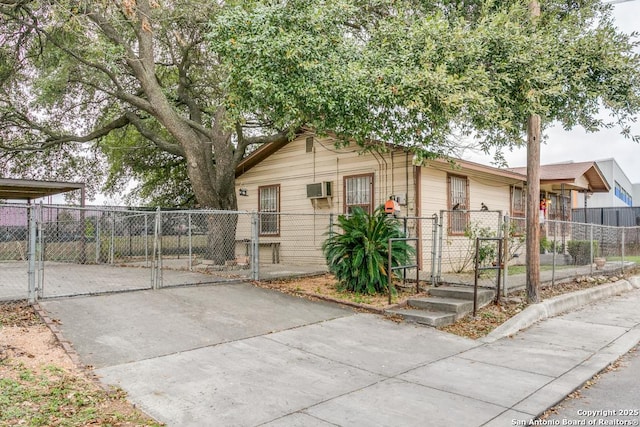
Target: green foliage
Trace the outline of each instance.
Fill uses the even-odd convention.
[[[483,226],[477,222],[472,222],[467,225],[464,232],[464,236],[469,239],[465,246],[466,250],[465,254],[460,260],[459,264],[455,266],[455,271],[459,273],[464,271],[473,264],[475,255],[475,246],[476,238],[497,238],[497,232],[491,226]],[[486,267],[491,266],[498,261],[498,245],[497,241],[481,241],[478,251],[478,259],[480,267]],[[509,225],[508,236],[508,260],[512,259],[514,255],[520,251],[526,240],[524,235],[520,233],[516,223],[512,221]],[[504,226],[502,231],[506,234],[507,230]]]
[[[540,238],[540,253],[547,253],[552,252],[559,253],[563,253],[564,248],[561,242],[556,241],[548,239],[545,235]]]
[[[546,236],[542,236],[540,239],[540,253],[545,253],[551,250],[553,243],[554,242],[549,241]]]
[[[70,1],[42,2],[26,1],[0,3],[0,157],[0,174],[9,176],[88,181],[90,193],[105,184],[114,194],[122,191],[131,177],[141,184],[134,193],[149,202],[191,206],[196,198],[202,207],[227,208],[235,206],[234,169],[249,147],[266,141],[255,134],[290,133],[304,124],[346,140],[352,138],[370,150],[383,147],[370,139],[401,144],[414,150],[419,158],[457,154],[459,140],[451,136],[473,136],[486,152],[522,144],[525,120],[532,112],[542,115],[546,126],[555,121],[568,128],[580,125],[590,131],[619,124],[624,135],[632,137],[628,126],[640,110],[640,58],[635,52],[636,38],[617,32],[610,16],[610,7],[597,0],[574,2],[543,0],[542,16],[533,23],[525,2],[476,0],[428,2],[410,0],[240,1],[178,0],[170,2],[82,2]],[[598,113],[604,107],[611,114],[608,120]]]
[[[228,77],[225,81],[226,103],[230,113],[239,117],[249,112],[269,114],[281,125],[291,122],[308,123],[320,131],[332,131],[363,143],[374,134],[378,140],[397,142],[423,152],[449,154],[457,148],[450,141],[451,134],[475,135],[485,150],[523,144],[523,128],[530,113],[541,114],[546,125],[556,121],[569,128],[579,124],[590,130],[619,123],[629,137],[626,126],[640,107],[640,62],[631,37],[616,32],[608,7],[595,0],[574,3],[543,1],[541,18],[533,23],[525,1],[468,1],[439,3],[383,0],[372,3],[353,0],[328,0],[321,3],[295,0],[286,2],[258,1],[225,9],[212,20],[209,38],[211,49],[219,54]],[[597,114],[601,106],[612,112],[613,122],[603,122]]]
[[[131,128],[126,128],[119,130],[115,130],[105,137],[100,145],[101,152],[106,156],[109,167],[104,188],[104,192],[109,195],[115,195],[133,179],[136,184],[124,200],[129,203],[137,202],[151,206],[178,207],[187,207],[191,208],[196,206],[196,200],[189,182],[185,162],[178,156],[159,150],[148,140]],[[165,134],[157,123],[153,125],[157,132]]]
[[[365,294],[371,294],[388,292],[388,258],[389,254],[388,239],[393,238],[400,238],[405,237],[399,221],[384,213],[384,208],[380,207],[371,215],[360,208],[356,208],[349,216],[342,215],[338,217],[336,227],[341,229],[342,233],[332,232],[323,244],[323,250],[330,270],[337,278],[341,287],[349,291]],[[415,254],[415,249],[404,241],[393,241],[391,248],[391,255],[392,267],[408,265]]]
[[[574,264],[579,265],[585,265],[591,263],[591,254],[595,257],[598,253],[599,247],[598,241],[580,240],[571,240],[567,242],[567,251],[572,257]]]
[[[478,263],[480,267],[485,267],[492,263],[497,261],[498,249],[496,241],[481,241],[478,250]],[[496,238],[496,231],[489,227],[483,227],[477,223],[469,223],[465,229],[464,235],[472,241],[472,250],[475,250],[475,243],[477,238]],[[471,262],[475,256],[475,253],[471,253]]]

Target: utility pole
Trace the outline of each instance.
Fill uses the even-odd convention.
[[[527,187],[526,260],[526,289],[527,303],[539,303],[540,263],[540,256],[539,252],[540,236],[539,211],[540,205],[540,150],[541,128],[541,119],[538,114],[531,114],[527,122]],[[540,6],[537,0],[530,0],[529,9],[534,26],[540,15]]]

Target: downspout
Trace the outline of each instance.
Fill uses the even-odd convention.
[[[395,190],[394,181],[394,151],[396,151],[392,149],[391,152],[391,192],[393,195]]]
[[[417,165],[419,166],[414,166],[414,186],[415,192],[414,196],[415,204],[416,230],[416,237],[418,238],[417,245],[417,259],[418,269],[423,270],[422,242],[423,242],[422,229],[421,208],[421,166]],[[408,169],[407,171],[407,181],[408,179]],[[408,155],[407,158],[408,161]]]
[[[409,216],[409,199],[408,201],[409,195],[409,153],[410,152],[406,151],[405,156],[406,156],[405,163],[405,196],[406,200],[405,200],[407,208],[407,216]],[[416,217],[418,216],[414,208],[414,214]]]
[[[380,203],[384,203],[388,196],[388,183],[387,168],[387,164],[386,160],[384,160],[383,156],[378,153],[374,151],[371,151],[379,166],[380,184],[381,182],[379,197]],[[384,187],[383,189],[382,180],[384,177]],[[375,202],[374,207],[375,209]]]

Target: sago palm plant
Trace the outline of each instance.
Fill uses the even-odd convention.
[[[387,292],[388,272],[388,239],[393,238],[400,238],[405,237],[399,221],[387,215],[382,207],[370,215],[360,208],[356,208],[349,216],[342,215],[338,217],[336,226],[343,232],[330,232],[328,238],[323,244],[323,251],[330,270],[337,278],[342,289],[364,294],[371,294]],[[404,241],[393,241],[391,249],[391,256],[392,266],[408,265],[416,250]]]

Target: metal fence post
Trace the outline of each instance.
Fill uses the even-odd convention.
[[[590,254],[589,259],[590,275],[593,275],[593,228],[593,224],[590,224],[590,234],[589,243]],[[585,213],[585,219],[586,217],[586,211]]]
[[[556,285],[555,284],[556,266],[557,239],[557,222],[553,220],[553,242],[552,251],[553,249],[552,256],[552,286]]]
[[[438,226],[438,233],[439,231],[438,241],[437,258],[438,256],[436,277],[435,282],[439,282],[441,279],[442,259],[443,245],[443,241],[444,229],[443,225],[444,221],[443,217],[445,212],[441,210],[440,215]]]
[[[157,290],[159,286],[160,263],[161,253],[160,248],[159,248],[161,239],[159,238],[160,234],[161,224],[160,208],[158,207],[156,211],[154,225],[154,234],[152,255],[151,278],[151,289]]]
[[[112,211],[110,215],[111,219],[111,226],[110,245],[109,262],[112,266],[114,264],[115,250],[115,213],[113,212]]]
[[[191,213],[188,213],[188,255],[189,259],[188,263],[188,267],[190,271],[193,271],[192,256],[192,218]]]
[[[251,260],[251,274],[252,280],[256,281],[260,280],[259,267],[259,215],[256,211],[252,213],[251,228],[251,254],[250,252]]]
[[[505,230],[504,236],[503,255],[503,270],[498,274],[502,274],[503,294],[506,297],[508,294],[508,264],[510,260],[509,253],[509,240],[511,237],[511,228],[510,217],[508,214],[503,217],[504,228]]]
[[[37,283],[36,283],[38,298],[44,297],[44,258],[45,254],[44,247],[43,224],[44,220],[43,213],[44,211],[42,201],[38,207],[37,216],[37,224],[36,228],[37,238],[36,250],[37,266]]]
[[[29,304],[34,304],[37,298],[36,293],[36,273],[35,269],[36,259],[36,232],[35,209],[34,205],[29,205],[28,208],[29,237],[28,256],[28,300]]]
[[[333,234],[334,215],[333,213],[332,213],[330,213],[329,216],[329,236],[332,236]]]
[[[498,266],[501,267],[504,265],[503,251],[503,242],[505,234],[508,235],[508,233],[505,233],[502,221],[503,216],[502,211],[499,210],[497,214],[497,234],[499,251],[499,255],[497,261]],[[496,281],[497,289],[496,298],[500,298],[501,284],[502,280],[501,273],[501,269],[499,269],[496,276]]]
[[[100,263],[101,241],[101,224],[100,217],[96,216],[95,221],[96,221],[95,234],[95,259],[96,265]]]
[[[149,268],[149,253],[148,248],[149,250],[148,239],[149,232],[148,227],[148,215],[146,212],[144,215],[144,237],[145,259],[145,266]]]
[[[623,226],[622,230],[622,234],[621,239],[622,243],[621,252],[621,271],[622,275],[624,273],[625,255],[625,229]]]
[[[436,258],[438,255],[437,250],[438,228],[438,218],[437,214],[433,214],[432,219],[432,233],[431,256],[431,269],[430,276],[432,286],[437,286],[436,264]],[[420,217],[417,221],[421,221]]]

